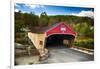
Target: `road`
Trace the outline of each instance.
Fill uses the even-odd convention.
[[[93,61],[94,59],[94,55],[91,55],[80,52],[66,47],[64,46],[54,46],[50,47],[51,46],[48,47],[49,53],[49,58],[46,60],[41,62],[45,64],[48,63],[61,63],[74,62],[88,61]]]
[[[54,45],[50,46],[47,47],[49,51],[49,56],[46,60],[39,62],[38,59],[39,61],[39,57],[37,56],[25,56],[17,57],[15,58],[17,65],[21,65],[34,64],[44,64],[57,63],[61,63],[74,62],[89,61],[93,61],[94,59],[94,55],[91,55],[80,52],[66,47],[67,46],[63,46],[59,45],[59,46],[56,45],[52,46]],[[18,44],[16,45],[19,46],[18,48],[21,46]],[[19,50],[18,52],[20,52]]]

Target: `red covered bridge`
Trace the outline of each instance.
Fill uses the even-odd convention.
[[[43,56],[43,52],[42,54],[41,50],[47,51],[45,49],[46,45],[51,44],[57,44],[55,43],[59,44],[63,44],[67,46],[67,47],[71,47],[74,40],[76,36],[76,32],[75,32],[71,29],[72,28],[67,25],[65,24],[67,23],[62,22],[60,23],[58,23],[48,27],[37,27],[31,28],[31,30],[28,34],[28,36],[31,40],[36,48],[39,50],[41,56]]]

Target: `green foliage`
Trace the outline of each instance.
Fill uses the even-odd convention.
[[[84,40],[78,40],[74,42],[74,45],[80,47],[91,49],[94,49],[94,40],[92,39],[86,39]]]
[[[20,32],[22,28],[26,27],[25,26],[24,21],[20,20],[15,20],[15,32]]]
[[[38,26],[39,22],[39,17],[32,12],[30,13],[21,13],[21,11],[17,12],[15,12],[15,30],[16,32],[20,32],[22,28],[28,28],[32,26],[33,27],[34,26]]]
[[[90,23],[84,22],[85,23],[80,22],[82,23],[77,23],[77,24],[73,26],[75,31],[78,32],[78,36],[81,37],[88,37],[93,38],[94,36],[93,37],[94,33],[94,27],[90,25],[88,24]]]
[[[15,42],[22,44],[25,44],[23,45],[28,44],[30,43],[28,42],[29,40],[26,32],[19,32],[15,34]]]
[[[27,14],[29,13],[25,13],[24,16],[24,20],[23,18],[24,21],[26,26],[28,27],[33,26],[37,26],[39,21],[39,17],[37,16],[33,13]]]
[[[40,16],[39,25],[40,26],[44,27],[42,26],[48,26],[49,19],[46,13],[47,12],[42,12]]]

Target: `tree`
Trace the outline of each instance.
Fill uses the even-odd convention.
[[[28,27],[33,26],[31,27],[38,26],[39,21],[39,17],[37,16],[32,12],[30,13],[25,13],[24,15],[24,19],[23,19],[25,23],[26,26]]]
[[[16,32],[20,32],[22,28],[26,27],[25,26],[23,19],[23,13],[22,15],[21,11],[17,12],[15,12],[15,30]]]
[[[39,26],[48,26],[49,19],[46,13],[47,12],[42,12],[40,16],[39,22]]]

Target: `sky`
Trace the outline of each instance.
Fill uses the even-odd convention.
[[[26,4],[16,3],[14,7],[15,7],[15,12],[18,12],[19,10],[23,13],[28,13],[33,12],[37,15],[39,15],[43,12],[46,12],[48,16],[49,15],[70,15],[81,16],[85,16],[93,18],[94,16],[94,8],[78,7],[74,7],[66,6],[61,6],[47,5],[38,5],[30,4]]]

